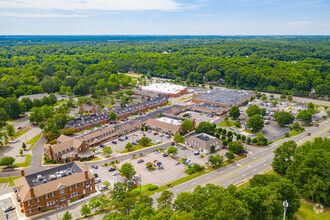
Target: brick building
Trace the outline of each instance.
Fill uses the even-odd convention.
[[[46,144],[44,147],[44,156],[50,160],[66,162],[69,162],[71,157],[74,159],[85,158],[93,157],[94,153],[89,149],[89,145],[83,141],[64,135],[62,135],[57,139],[56,144],[50,145],[52,144]]]
[[[28,175],[25,175],[24,170],[21,170],[21,177],[15,180],[14,181],[16,192],[20,206],[16,208],[27,216],[30,216],[44,211],[57,208],[58,209],[68,206],[71,202],[71,201],[85,197],[95,192],[95,185],[94,176],[89,172],[88,168],[79,162],[74,162],[59,166],[39,172]]]

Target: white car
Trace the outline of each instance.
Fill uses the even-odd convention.
[[[108,188],[104,186],[100,186],[99,189],[101,191],[103,191],[107,189]]]
[[[119,175],[121,173],[117,171],[115,171],[114,173],[113,171],[113,176]]]
[[[139,179],[139,177],[140,176],[136,175],[131,178],[134,180]]]
[[[175,161],[174,164],[175,165],[179,165],[181,163],[179,161]]]
[[[158,140],[154,143],[159,144],[160,142],[160,140]]]
[[[99,178],[95,178],[95,184],[102,182],[101,181],[101,179]]]
[[[9,143],[17,143],[17,140],[11,140],[9,141],[7,142]]]
[[[165,135],[162,133],[158,135],[161,137],[163,137]]]
[[[97,150],[96,149],[95,154],[99,154],[101,152]]]

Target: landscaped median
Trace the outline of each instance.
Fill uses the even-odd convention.
[[[13,186],[14,185],[13,181],[16,179],[20,178],[22,176],[14,176],[10,177],[6,177],[0,178],[0,184],[9,183],[9,186]]]
[[[14,167],[28,167],[30,165],[31,155],[32,154],[27,154],[24,162],[22,162],[14,164]]]
[[[42,132],[41,132],[35,136],[26,143],[27,144],[31,144],[28,150],[32,150],[35,145],[40,138],[42,134]]]
[[[122,151],[116,151],[115,149],[116,152],[121,153],[129,153],[145,148],[150,147],[155,145],[157,144],[152,143],[148,143],[148,144],[144,146],[140,145],[134,145],[134,149],[135,150],[129,151],[126,149]]]

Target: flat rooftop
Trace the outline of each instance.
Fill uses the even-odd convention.
[[[205,133],[200,133],[195,136],[195,137],[203,141],[208,141],[216,138],[212,136]]]
[[[199,96],[193,98],[193,99],[211,102],[220,103],[230,105],[235,104],[235,103],[240,101],[241,99],[250,95],[254,93],[247,91],[229,89],[221,88],[217,88],[213,90],[212,90],[202,93],[195,93],[199,95]]]
[[[183,120],[182,119],[172,118],[174,117],[163,116],[165,117],[158,118],[157,121],[164,122],[170,124],[177,125],[181,125]]]
[[[71,163],[70,163],[59,166],[49,169],[39,172],[28,175],[25,176],[26,180],[30,187],[34,187],[60,178],[82,172],[81,168],[75,163],[73,162]]]
[[[151,85],[141,87],[142,91],[143,90],[160,93],[167,94],[176,94],[183,90],[187,88],[187,87],[180,85],[173,84],[167,83],[155,83],[153,84],[149,84]]]

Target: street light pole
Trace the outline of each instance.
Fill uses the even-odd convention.
[[[283,220],[285,220],[286,212],[288,207],[288,203],[286,199],[284,202],[283,200],[284,213]]]
[[[142,184],[141,173],[140,175],[140,194],[141,196],[142,188]]]

